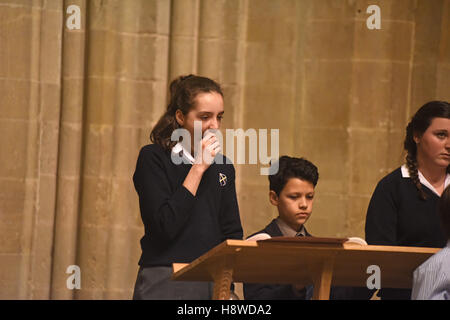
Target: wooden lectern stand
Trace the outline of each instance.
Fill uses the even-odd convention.
[[[366,287],[366,281],[371,274],[366,273],[369,265],[376,265],[380,267],[381,275],[381,288],[412,288],[412,272],[433,254],[437,252],[439,248],[429,248],[365,245],[345,243],[347,239],[304,237],[289,238],[283,237],[278,237],[260,241],[227,240],[222,243],[189,264],[173,264],[173,279],[183,281],[214,281],[214,290],[213,299],[225,300],[229,299],[231,282],[287,284],[314,285],[314,295],[312,299],[329,300],[330,286],[353,286]]]

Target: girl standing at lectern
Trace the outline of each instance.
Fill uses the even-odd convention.
[[[193,75],[177,77],[170,85],[170,101],[166,111],[152,130],[150,138],[153,143],[142,148],[139,155],[133,179],[139,198],[141,216],[145,229],[145,233],[141,240],[142,255],[139,261],[140,266],[132,299],[210,299],[212,295],[212,284],[207,282],[189,282],[171,281],[172,263],[189,263],[226,239],[242,239],[243,235],[235,189],[235,171],[232,164],[228,164],[224,156],[220,154],[220,145],[214,131],[219,129],[224,112],[223,94],[219,84],[208,78]],[[177,129],[184,129],[190,136],[180,141],[172,141],[172,134]],[[195,121],[201,130],[198,142],[194,140]],[[198,145],[197,150],[193,147]]]
[[[448,102],[440,101],[428,102],[418,110],[406,128],[406,137],[404,143],[404,148],[407,152],[405,164],[382,179],[378,184],[372,196],[367,212],[365,230],[367,244],[380,245],[426,247],[432,247],[443,248],[447,242],[439,217],[437,207],[438,201],[443,191],[450,183],[450,106]],[[390,289],[381,289],[381,299],[410,299],[412,290]]]

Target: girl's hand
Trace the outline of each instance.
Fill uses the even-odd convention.
[[[220,143],[215,134],[209,131],[201,141],[201,151],[197,152],[195,160],[194,165],[198,165],[204,171],[206,171],[212,163],[215,157],[221,150]]]
[[[209,168],[213,161],[215,157],[221,150],[220,144],[216,136],[212,132],[208,132],[205,136],[201,141],[201,149],[196,155],[194,163],[184,181],[183,186],[188,190],[195,196],[199,185],[203,175],[205,171]]]

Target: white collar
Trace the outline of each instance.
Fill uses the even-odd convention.
[[[427,180],[419,170],[418,169],[418,174],[420,183],[424,185],[440,197],[439,193],[436,190]],[[401,168],[402,177],[405,178],[410,178],[410,175],[406,165],[403,165]],[[450,174],[447,173],[446,178],[444,184],[444,190],[449,184],[450,186]]]
[[[183,145],[179,142],[172,148],[172,152],[178,154],[181,152],[182,152],[182,157],[187,161],[186,163],[194,164],[195,160],[192,156],[189,151],[185,149]]]

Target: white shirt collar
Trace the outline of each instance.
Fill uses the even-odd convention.
[[[439,193],[436,190],[426,179],[420,171],[418,170],[419,181],[433,192],[440,197]],[[401,168],[402,177],[405,178],[410,178],[410,175],[408,169],[406,165],[403,165]],[[444,184],[444,189],[448,186],[450,185],[450,174],[447,173],[446,178]]]
[[[192,156],[189,151],[185,149],[183,145],[179,142],[172,148],[172,152],[178,154],[181,152],[182,152],[182,157],[187,160],[186,164],[187,163],[193,164],[195,160]]]

